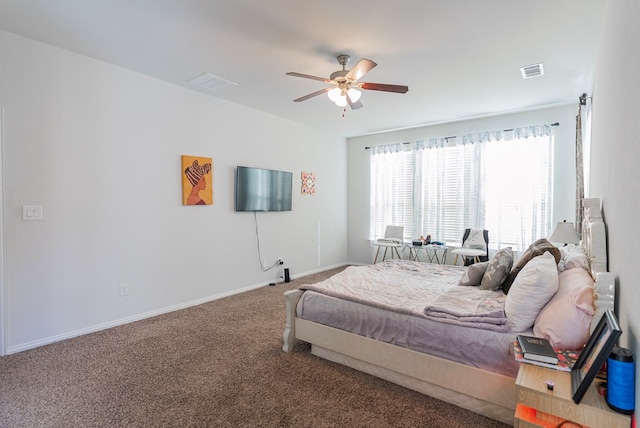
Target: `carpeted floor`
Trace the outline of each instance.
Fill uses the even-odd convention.
[[[303,343],[290,354],[281,351],[285,311],[283,292],[306,282],[316,282],[340,270],[335,269],[274,286],[262,288],[194,307],[0,358],[0,427],[425,427],[508,427],[503,424],[418,393],[311,355]]]

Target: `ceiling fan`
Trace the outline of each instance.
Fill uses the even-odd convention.
[[[342,54],[337,56],[338,63],[342,66],[342,70],[339,70],[331,74],[329,79],[295,72],[287,72],[286,75],[322,81],[331,85],[325,88],[301,97],[294,100],[294,102],[301,102],[321,94],[327,92],[330,99],[338,106],[344,107],[348,104],[353,109],[357,109],[363,106],[359,100],[361,95],[359,89],[364,90],[373,90],[398,93],[406,93],[409,87],[402,85],[385,84],[366,82],[359,82],[357,81],[378,64],[368,59],[362,59],[350,70],[346,70],[346,66],[351,59],[349,55]]]

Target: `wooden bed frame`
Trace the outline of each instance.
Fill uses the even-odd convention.
[[[318,356],[375,376],[508,424],[513,424],[516,405],[516,387],[514,378],[372,339],[296,317],[296,306],[304,291],[295,289],[285,292],[287,312],[283,348],[284,352],[291,352],[297,340],[311,343],[311,353]],[[597,299],[605,303],[614,301],[613,274],[605,273],[606,267],[606,243],[605,230],[602,218],[593,214],[595,210],[591,208],[589,215],[585,218],[583,228],[585,247],[591,259],[592,273],[596,281]]]

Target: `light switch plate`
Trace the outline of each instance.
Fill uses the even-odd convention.
[[[22,219],[26,221],[39,221],[43,220],[43,206],[37,205],[23,205],[22,215]]]

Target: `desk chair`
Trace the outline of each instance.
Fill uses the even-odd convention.
[[[396,226],[388,225],[385,230],[384,238],[380,238],[376,240],[377,249],[374,261],[374,265],[377,261],[378,256],[381,246],[385,248],[383,255],[382,261],[384,261],[388,250],[391,249],[391,256],[393,259],[394,251],[400,260],[402,258],[399,252],[398,248],[403,247],[403,236],[404,226]]]
[[[457,263],[458,256],[463,256],[464,266],[483,261],[488,261],[488,230],[472,229],[467,228],[464,232],[462,242],[462,247],[451,251],[452,254],[455,254],[454,265],[458,264]]]

